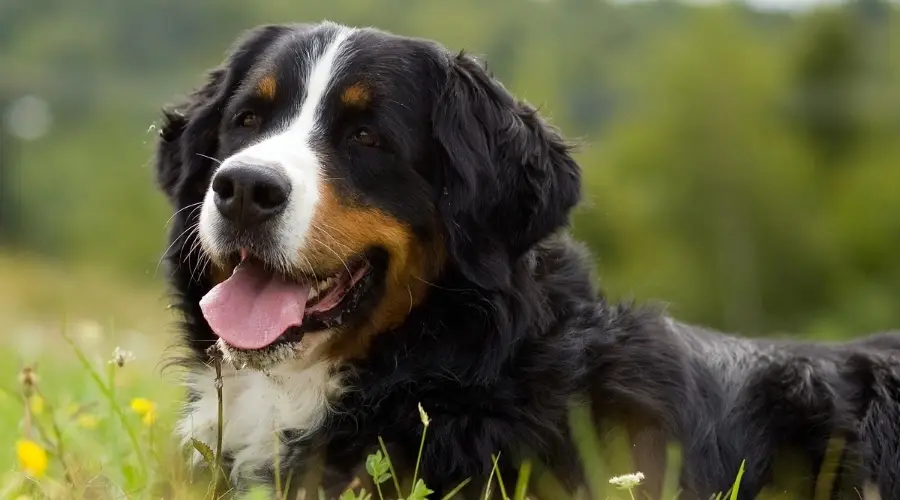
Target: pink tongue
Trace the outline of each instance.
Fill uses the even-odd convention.
[[[275,342],[289,327],[302,325],[310,285],[288,282],[265,271],[259,263],[244,261],[235,270],[231,277],[216,286],[200,300],[200,306],[204,316],[215,334],[234,347],[241,349],[261,349]]]

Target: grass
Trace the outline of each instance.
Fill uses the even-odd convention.
[[[189,451],[178,446],[173,437],[173,425],[183,397],[177,373],[161,371],[161,361],[171,341],[171,317],[165,314],[165,296],[161,288],[128,285],[93,270],[66,270],[20,256],[0,256],[0,317],[4,317],[0,335],[0,500],[125,498],[130,499],[174,499],[213,498],[229,488],[224,475],[201,475],[184,467]],[[627,447],[619,436],[597,436],[586,409],[575,406],[570,421],[579,452],[589,472],[587,491],[565,492],[536,464],[524,463],[515,478],[502,478],[496,466],[487,493],[502,500],[526,500],[529,483],[542,493],[558,499],[638,499],[641,475],[630,467]],[[376,491],[347,490],[340,500],[438,500],[419,476],[418,463],[411,481],[402,481],[396,476],[383,441],[379,450],[368,457],[365,468],[376,486]],[[192,443],[215,472],[218,468],[220,443]],[[677,466],[668,472],[666,498],[677,498]],[[732,489],[716,498],[734,500],[743,471],[741,467]],[[426,408],[419,408],[425,446],[430,420]],[[247,492],[246,498],[270,498],[265,490]],[[671,448],[669,463],[678,463],[678,449]],[[276,496],[286,487],[278,476]],[[790,498],[773,494],[767,498]]]

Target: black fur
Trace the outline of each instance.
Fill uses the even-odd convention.
[[[569,211],[579,200],[580,170],[569,154],[568,148],[556,131],[547,126],[532,108],[517,101],[472,58],[462,54],[449,61],[444,88],[433,113],[434,134],[445,153],[442,170],[444,193],[439,206],[443,221],[454,221],[447,225],[447,246],[455,263],[467,278],[483,288],[500,289],[510,286],[511,264],[543,237],[566,223]]]
[[[900,336],[885,334],[843,344],[813,344],[743,339],[674,322],[660,310],[610,303],[594,289],[588,252],[565,234],[569,212],[579,200],[580,172],[560,134],[541,120],[533,108],[512,98],[471,56],[452,54],[430,42],[401,38],[370,30],[359,58],[371,57],[381,79],[405,89],[407,113],[393,112],[389,133],[398,136],[391,160],[410,167],[392,172],[391,186],[423,186],[379,190],[379,179],[354,180],[343,188],[363,194],[401,219],[414,220],[412,213],[438,213],[449,261],[424,300],[399,328],[376,337],[365,360],[343,365],[352,389],[337,402],[327,424],[312,435],[286,430],[285,474],[296,472],[315,452],[324,454],[328,477],[340,485],[383,437],[398,464],[414,463],[420,442],[419,402],[432,417],[419,472],[438,497],[469,476],[480,487],[491,472],[491,454],[500,454],[501,473],[512,488],[520,458],[539,459],[567,487],[583,484],[584,476],[568,427],[567,410],[572,402],[587,401],[599,425],[622,424],[682,445],[682,498],[703,498],[731,487],[743,459],[747,463],[738,498],[752,498],[777,477],[778,457],[797,456],[810,476],[818,474],[830,436],[843,437],[844,445],[838,476],[845,488],[832,497],[855,498],[854,490],[871,481],[885,500],[900,497]],[[215,162],[228,148],[221,144],[222,111],[256,61],[269,60],[286,35],[308,29],[303,26],[257,28],[239,42],[231,56],[181,108],[165,112],[157,161],[158,181],[177,211],[168,258],[172,280],[185,320],[185,339],[197,361],[205,361],[204,349],[215,339],[197,304],[212,285],[203,271],[194,223]]]

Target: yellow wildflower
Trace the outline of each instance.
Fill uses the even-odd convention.
[[[33,415],[39,415],[43,413],[45,406],[43,398],[38,394],[34,394],[30,397],[29,406],[31,411]]]
[[[131,409],[136,413],[141,416],[145,415],[145,414],[154,410],[154,403],[146,398],[134,398],[131,402]]]
[[[155,404],[150,400],[143,398],[136,398],[131,401],[131,409],[141,417],[144,424],[148,426],[152,425],[156,419],[156,413]]]
[[[78,417],[76,421],[77,425],[83,428],[88,429],[92,429],[96,428],[99,422],[97,418],[90,414],[83,414]]]
[[[43,476],[46,470],[48,464],[48,460],[46,452],[41,446],[33,441],[23,439],[16,442],[16,451],[20,466],[27,475],[37,478]]]

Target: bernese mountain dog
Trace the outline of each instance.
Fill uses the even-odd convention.
[[[626,430],[633,469],[645,473],[642,496],[659,496],[670,442],[680,446],[680,498],[704,498],[730,489],[743,463],[738,498],[752,498],[779,478],[778,456],[806,465],[801,476],[810,479],[795,498],[811,498],[826,468],[834,481],[831,498],[858,498],[864,487],[885,499],[900,499],[900,336],[886,332],[839,344],[750,339],[682,324],[659,308],[610,303],[595,286],[589,252],[568,235],[569,215],[581,196],[580,171],[568,142],[531,106],[513,97],[474,57],[427,40],[324,22],[259,26],[240,38],[227,57],[182,104],[165,109],[156,154],[156,179],[176,211],[166,258],[183,323],[188,400],[177,431],[215,448],[218,441],[217,367],[221,370],[223,426],[220,452],[233,488],[298,477],[292,485],[312,484],[310,474],[329,492],[350,484],[381,439],[399,476],[416,468],[436,499],[470,478],[460,496],[473,499],[497,471],[511,492],[522,460],[533,460],[570,492],[590,482],[570,425],[570,408],[577,402],[587,406],[598,431],[614,425]],[[837,435],[842,444],[837,462],[829,465],[825,455]],[[423,443],[419,404],[431,419]]]

